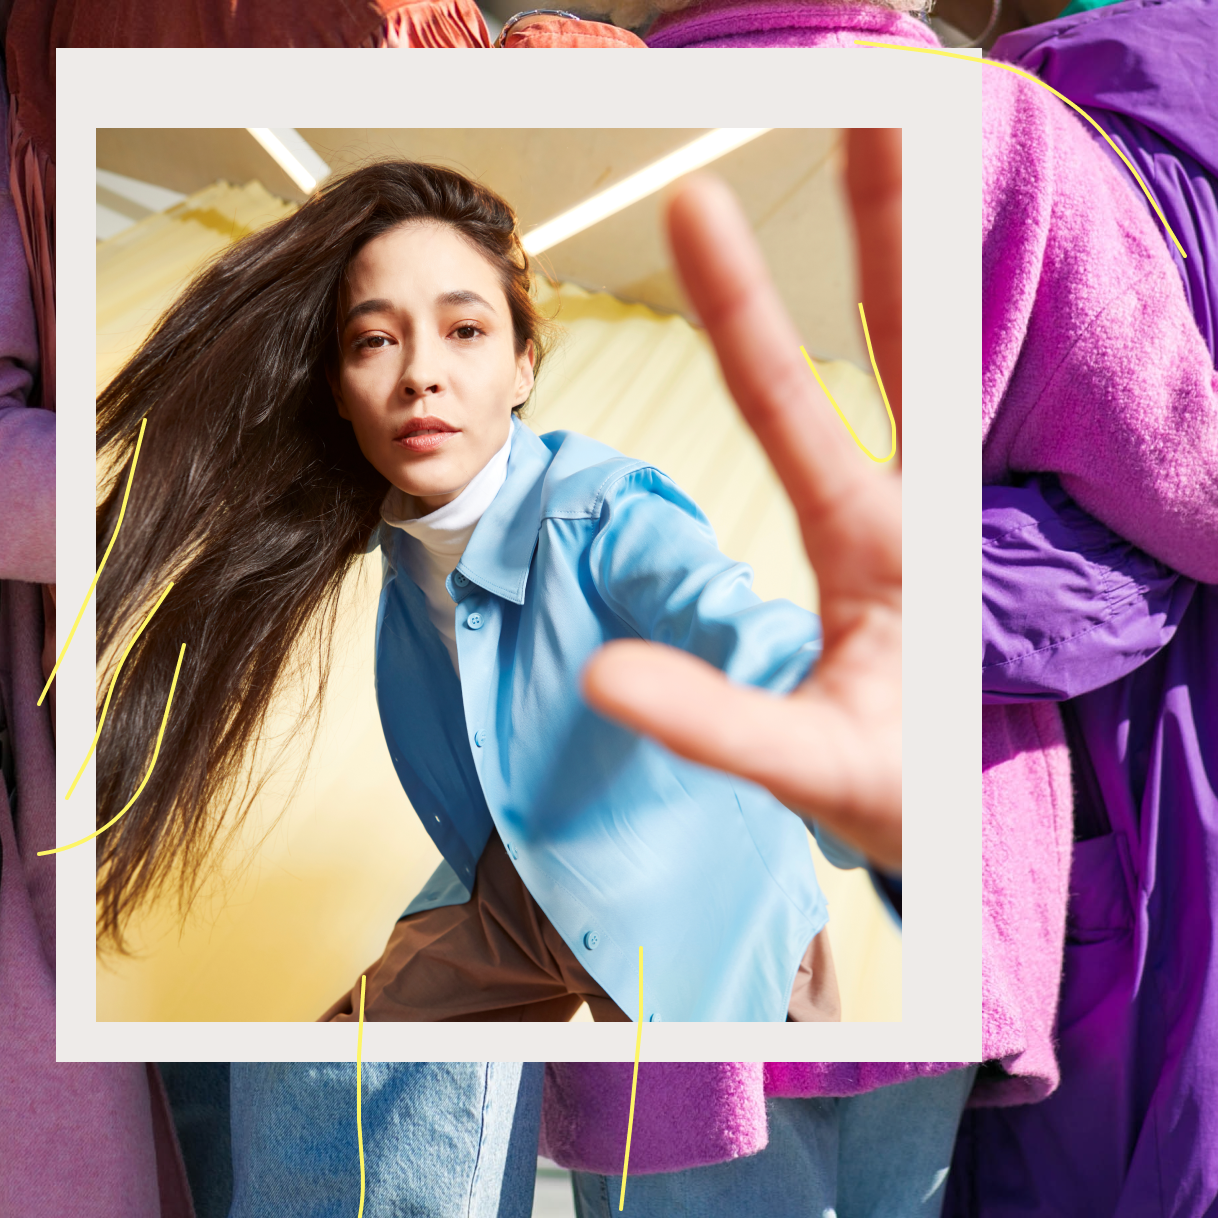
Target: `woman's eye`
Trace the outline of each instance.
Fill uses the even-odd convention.
[[[482,333],[481,329],[477,326],[471,323],[467,323],[456,328],[453,332],[456,337],[466,340],[472,339]]]
[[[390,341],[386,335],[368,335],[357,339],[355,346],[360,349],[381,349],[382,344],[387,345]]]

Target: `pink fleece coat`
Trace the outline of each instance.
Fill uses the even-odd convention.
[[[988,154],[983,163],[983,480],[999,484],[1022,472],[1053,471],[1076,501],[1117,532],[1183,573],[1208,582],[1218,578],[1218,381],[1160,231],[1133,194],[1137,185],[1105,156],[1090,129],[1047,91],[994,67],[985,79],[984,134]],[[1052,1035],[1062,958],[1072,836],[1069,762],[1060,715],[1053,704],[983,707],[983,986],[987,1057],[1001,1060],[1011,1079],[979,1081],[974,1102],[1015,1103],[1043,1098],[1058,1082]]]
[[[1162,560],[1197,579],[1218,580],[1218,382],[1161,236],[1082,120],[1045,90],[995,66],[983,70],[983,478],[995,484],[1024,471],[1056,471],[1070,494],[1097,517]],[[1052,1035],[1061,972],[1072,835],[1069,759],[1055,706],[985,707],[983,715],[983,1052],[1005,1068],[1005,1077],[980,1079],[970,1102],[1003,1105],[1043,1099],[1059,1080]],[[846,1095],[948,1068],[948,1064],[642,1063],[630,1167],[639,1173],[683,1169],[753,1153],[765,1146],[764,1096]],[[564,1166],[610,1174],[621,1170],[630,1086],[630,1064],[553,1064],[548,1067],[542,1150]],[[875,9],[868,9],[868,38],[925,44],[924,30],[910,19],[888,13],[888,31],[874,30]],[[839,37],[854,10],[833,8]]]

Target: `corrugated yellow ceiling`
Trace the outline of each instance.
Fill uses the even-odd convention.
[[[754,227],[781,294],[809,350],[821,357],[850,359],[866,369],[867,358],[858,325],[856,288],[849,229],[836,166],[837,129],[777,129],[715,161],[713,169],[732,185]],[[302,129],[300,133],[336,172],[391,155],[444,163],[472,175],[503,195],[517,210],[526,231],[699,136],[701,129]],[[244,129],[102,129],[97,132],[98,167],[190,195],[220,179],[240,184],[255,180],[283,199],[301,201],[302,193]],[[686,302],[672,272],[660,222],[660,197],[653,195],[546,252],[540,262],[552,277],[667,310],[686,311]]]

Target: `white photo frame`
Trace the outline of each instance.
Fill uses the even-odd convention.
[[[977,1061],[981,1050],[980,704],[962,640],[972,636],[980,578],[974,550],[981,482],[975,429],[980,382],[981,73],[971,64],[896,49],[661,51],[631,57],[587,49],[461,59],[461,52],[282,49],[206,50],[60,50],[57,54],[58,308],[58,590],[61,642],[93,576],[95,267],[95,130],[100,127],[320,127],[415,126],[716,127],[903,127],[905,636],[903,1019],[898,1023],[782,1024],[650,1023],[642,1036],[641,1060]],[[355,1026],[303,1023],[116,1023],[95,1020],[94,847],[88,844],[57,856],[57,1056],[60,1061],[191,1060],[348,1061],[357,1053]],[[631,1060],[635,1030],[615,1024],[373,1024],[363,1027],[363,1060]],[[57,791],[65,792],[94,733],[94,614],[90,603],[59,677]],[[57,840],[73,841],[95,825],[91,769],[70,804],[60,804]],[[555,97],[562,97],[561,124],[545,123]]]

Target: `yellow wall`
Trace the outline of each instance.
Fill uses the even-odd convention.
[[[145,910],[132,925],[133,958],[98,960],[99,1020],[287,1020],[314,1018],[378,957],[395,919],[440,860],[397,782],[382,736],[373,693],[372,648],[380,559],[372,555],[344,593],[341,630],[321,729],[307,757],[307,742],[285,733],[284,762],[257,802],[244,829],[183,928],[167,904]],[[727,395],[705,336],[682,319],[573,287],[541,286],[543,305],[565,329],[561,344],[544,370],[525,420],[539,433],[562,427],[582,432],[663,468],[703,506],[726,553],[754,565],[758,593],[816,607],[816,593],[791,510],[760,448]],[[236,236],[269,222],[291,209],[254,183],[241,189],[218,184],[98,246],[98,384],[112,376],[196,267]],[[836,871],[809,841],[830,906],[831,934],[846,1019],[900,1019],[900,940],[861,873]],[[827,362],[820,370],[865,444],[882,452],[888,444],[886,419],[871,380],[848,362]],[[280,723],[291,723],[292,691],[286,691]],[[292,799],[292,784],[308,762]]]

